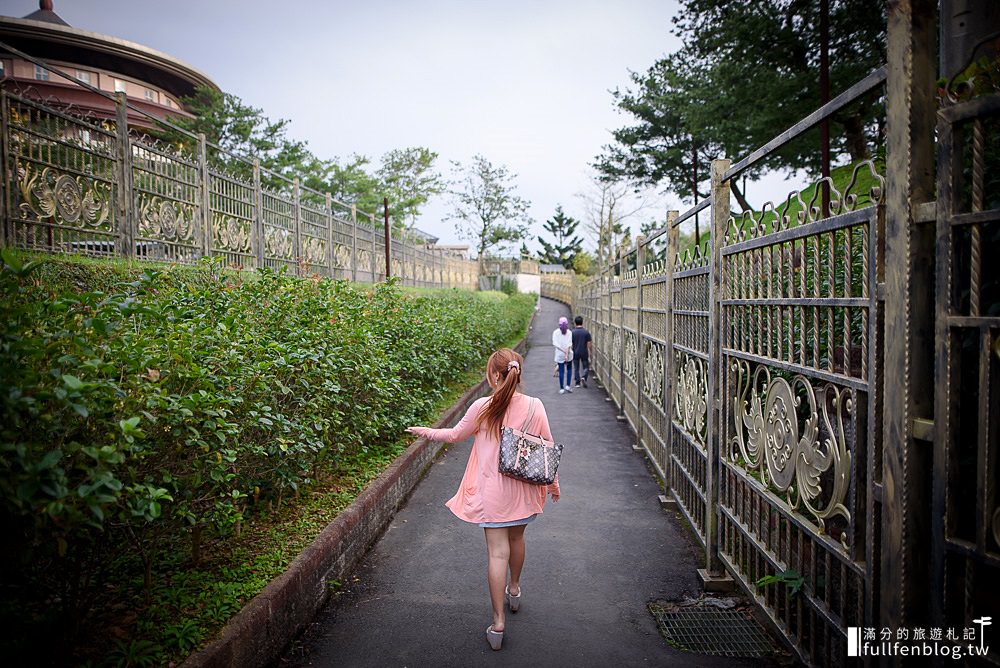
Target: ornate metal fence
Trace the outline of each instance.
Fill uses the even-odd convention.
[[[889,63],[736,165],[714,161],[712,197],[616,257],[572,298],[595,330],[594,372],[627,418],[675,504],[704,546],[706,587],[727,575],[754,600],[803,661],[813,665],[849,665],[848,628],[876,639],[928,640],[952,658],[968,657],[971,665],[1000,665],[989,618],[1000,595],[1000,396],[1000,271],[987,261],[1000,245],[1000,215],[993,173],[1000,169],[1000,96],[970,89],[957,96],[950,81],[937,114],[933,4],[928,0],[889,4]],[[783,206],[731,217],[730,181],[766,155],[859,97],[881,89],[885,82],[887,142],[884,169],[871,160],[859,163],[843,193],[831,187],[829,206],[816,194],[792,193]],[[705,209],[711,213],[710,236],[678,254],[678,226]],[[670,261],[665,268],[645,262],[654,241],[666,234]],[[973,644],[990,654],[969,657]]]
[[[843,628],[865,626],[865,611],[872,608],[868,551],[881,540],[880,528],[869,517],[874,501],[868,480],[882,420],[872,371],[881,364],[877,277],[884,272],[880,262],[883,181],[870,162],[859,164],[846,193],[831,192],[832,212],[824,217],[815,203],[804,203],[796,217],[762,215],[731,219],[717,246],[720,255],[719,334],[720,410],[719,553],[728,570],[748,583],[791,570],[805,577],[804,593],[793,598],[785,586],[763,588],[762,603],[777,624],[792,637],[804,638],[806,628],[819,645],[803,649],[839,664],[846,662],[847,643]],[[861,170],[870,171],[879,184],[863,194],[854,190]]]
[[[258,163],[227,152],[192,134],[183,146],[168,145],[127,124],[129,108],[123,95],[118,96],[116,122],[76,114],[74,110],[5,90],[0,93],[2,155],[4,171],[0,243],[29,250],[102,256],[118,256],[188,264],[204,257],[220,258],[227,265],[243,268],[267,267],[297,274],[375,282],[385,278],[385,237],[376,230],[376,218],[333,200],[329,195],[301,186],[298,181],[262,169]],[[447,256],[399,238],[391,238],[392,272],[407,286],[476,288],[478,270],[474,262]]]
[[[668,349],[670,361],[670,379],[677,379],[668,383],[668,402],[666,406],[670,416],[668,439],[669,447],[664,454],[664,468],[670,492],[680,511],[685,515],[702,544],[706,546],[707,531],[706,522],[708,505],[707,488],[708,458],[709,380],[710,268],[707,247],[699,244],[681,254],[676,252],[677,235],[674,231],[669,240],[672,261],[671,290],[669,297],[671,328]]]
[[[1000,276],[987,260],[997,247],[1000,211],[995,192],[990,192],[991,171],[997,169],[1000,134],[1000,96],[993,95],[949,105],[937,114],[938,154],[936,329],[937,353],[935,379],[937,389],[935,416],[933,545],[933,598],[942,602],[934,621],[944,627],[957,618],[970,627],[976,612],[997,606],[997,583],[1000,579],[1000,464],[1000,391],[996,388],[1000,367]]]
[[[872,626],[878,597],[878,556],[883,538],[875,480],[881,452],[882,297],[877,286],[884,276],[884,180],[871,160],[858,164],[844,193],[831,186],[829,209],[819,203],[820,183],[809,197],[793,192],[777,210],[773,205],[737,217],[730,214],[730,181],[766,153],[816,124],[813,118],[789,130],[756,155],[734,166],[724,159],[712,163],[713,197],[671,221],[665,228],[619,252],[599,277],[584,284],[575,298],[577,310],[593,323],[596,350],[593,368],[657,470],[675,507],[687,520],[704,549],[706,583],[728,575],[753,599],[805,662],[825,665],[847,663],[846,627]],[[817,113],[827,115],[884,85],[885,69],[874,73]],[[704,210],[712,215],[708,236],[680,251],[679,227]],[[654,245],[666,236],[668,261],[658,260]],[[794,593],[787,574],[796,573]]]
[[[574,305],[573,301],[576,295],[576,285],[575,274],[567,272],[568,273],[541,273],[540,278],[540,287],[543,294],[548,297],[564,303],[572,307]]]

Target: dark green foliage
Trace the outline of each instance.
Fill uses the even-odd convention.
[[[243,521],[296,495],[343,459],[389,452],[408,425],[425,422],[450,383],[524,328],[534,307],[533,298],[450,291],[410,294],[391,283],[366,290],[347,283],[294,278],[268,271],[248,275],[220,271],[217,265],[156,270],[140,266],[59,260],[29,263],[5,250],[0,271],[0,528],[4,535],[1,618],[8,631],[0,655],[26,648],[69,652],[89,627],[94,600],[103,600],[113,582],[133,576],[150,598],[152,574],[168,562],[197,564],[203,540],[239,534]],[[201,629],[176,620],[168,626],[154,625],[160,644],[182,654],[201,641]],[[209,617],[228,618],[245,592],[214,598],[199,608]],[[123,643],[116,650],[124,657],[157,654],[149,646]]]
[[[288,138],[289,121],[285,119],[273,121],[260,109],[247,105],[238,96],[201,86],[192,96],[183,99],[184,106],[196,116],[170,118],[171,122],[185,131],[181,132],[165,126],[152,134],[183,151],[192,152],[196,140],[190,135],[204,134],[208,143],[219,148],[209,147],[207,153],[211,165],[237,175],[248,182],[253,180],[253,160],[260,160],[262,185],[270,190],[288,192],[293,179],[298,178],[303,189],[299,196],[313,205],[324,206],[325,198],[315,193],[329,193],[334,200],[347,205],[356,205],[359,211],[381,218],[384,197],[388,197],[393,224],[399,229],[411,224],[429,199],[443,191],[444,186],[441,176],[433,167],[438,154],[422,146],[391,150],[383,155],[378,169],[373,168],[368,156],[352,155],[346,158],[323,159],[313,154],[304,142]],[[359,219],[363,224],[368,218],[362,215]]]
[[[183,104],[195,117],[175,117],[171,119],[174,124],[193,134],[204,134],[208,142],[222,149],[224,154],[210,149],[209,155],[215,165],[220,166],[247,179],[252,179],[252,160],[259,159],[262,169],[262,183],[271,189],[283,190],[288,183],[276,175],[289,179],[302,175],[306,166],[316,161],[303,142],[289,139],[287,135],[289,122],[286,118],[273,121],[264,114],[263,110],[245,104],[239,97],[202,85],[192,96],[183,99]],[[172,130],[167,130],[162,133],[170,143],[188,144],[191,140],[187,136]]]
[[[439,154],[422,147],[413,147],[408,149],[390,151],[384,155],[377,176],[382,186],[382,192],[389,198],[390,216],[395,225],[401,228],[412,227],[424,205],[434,196],[444,192],[445,185],[441,176],[433,167]]]
[[[756,2],[729,0],[684,0],[675,18],[675,32],[684,42],[682,49],[659,60],[644,73],[632,73],[632,89],[614,91],[615,105],[635,118],[635,124],[614,131],[615,143],[607,147],[595,165],[606,177],[669,187],[692,198],[697,183],[700,199],[706,197],[710,160],[725,156],[737,161],[820,106],[819,81],[819,0],[771,0]],[[830,97],[848,88],[885,62],[885,4],[866,0],[830,0]],[[852,161],[867,157],[878,138],[875,124],[882,111],[879,100],[871,95],[834,116],[831,128],[832,156],[848,155]],[[818,134],[807,134],[781,148],[770,161],[746,173],[752,178],[762,168],[819,170]]]
[[[561,265],[567,269],[572,269],[575,257],[582,249],[582,239],[574,234],[580,222],[564,213],[561,205],[556,208],[555,215],[543,224],[543,228],[552,236],[553,240],[551,244],[541,237],[537,238],[543,250],[540,260],[544,263]]]

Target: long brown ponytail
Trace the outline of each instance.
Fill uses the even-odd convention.
[[[485,410],[480,414],[479,421],[480,427],[485,424],[488,433],[494,433],[499,439],[503,419],[512,398],[520,383],[523,364],[523,356],[508,348],[496,350],[490,357],[487,366],[487,373],[489,377],[495,377],[499,375],[500,380],[493,392]]]

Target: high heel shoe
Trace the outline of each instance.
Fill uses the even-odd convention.
[[[511,613],[516,613],[519,609],[521,596],[523,592],[519,590],[519,594],[515,596],[510,594],[509,587],[505,587],[505,595],[506,595]]]
[[[491,647],[495,651],[500,650],[502,644],[504,632],[503,631],[497,632],[493,630],[493,624],[487,627],[486,632],[487,639]]]

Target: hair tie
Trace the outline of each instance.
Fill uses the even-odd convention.
[[[512,369],[518,369],[519,371],[519,363],[515,360],[513,360],[508,363],[507,368],[508,372]]]

